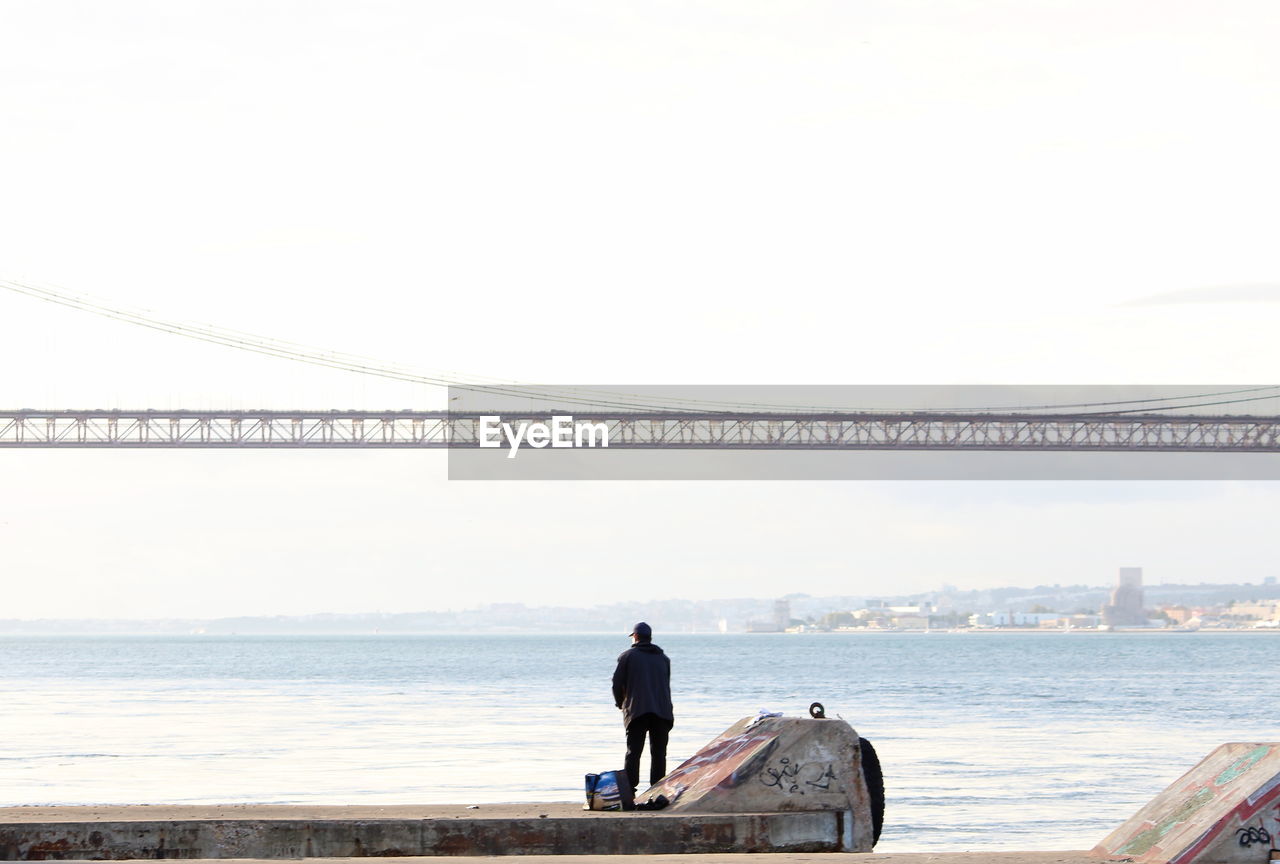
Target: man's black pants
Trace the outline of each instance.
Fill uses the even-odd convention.
[[[673,720],[669,718],[662,718],[652,713],[646,713],[632,720],[626,729],[627,737],[627,747],[625,759],[625,770],[633,791],[638,787],[640,759],[643,753],[646,733],[648,735],[650,748],[650,785],[657,784],[666,774],[666,753],[670,731],[673,725]]]

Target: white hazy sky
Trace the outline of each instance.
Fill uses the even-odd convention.
[[[1280,215],[1280,7],[1273,2],[902,0],[734,2],[81,2],[11,0],[0,6],[0,277],[45,283],[159,313],[437,370],[554,383],[937,383],[1260,384],[1276,381]],[[1266,541],[1280,496],[1275,484],[862,484],[742,483],[448,484],[442,454],[0,451],[0,617],[205,615],[452,608],[498,599],[570,603],[654,597],[876,592],[1013,583],[1109,581],[1120,564],[1143,564],[1151,581],[1221,581],[1277,575]],[[438,407],[440,392],[302,367],[141,330],[0,291],[0,403],[10,407]]]

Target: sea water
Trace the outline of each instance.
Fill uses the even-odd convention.
[[[629,644],[619,635],[372,635],[366,636],[0,637],[0,805],[259,802],[346,804],[570,801],[582,798],[582,774],[621,768],[624,732],[609,689],[615,656]],[[764,709],[801,717],[818,700],[873,742],[883,766],[887,799],[886,828],[878,850],[1087,849],[1216,745],[1233,740],[1278,740],[1274,674],[1280,655],[1280,634],[956,633],[656,635],[672,660],[676,719],[669,750],[671,768],[737,719]]]

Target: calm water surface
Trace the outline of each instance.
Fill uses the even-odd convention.
[[[0,732],[0,805],[115,803],[462,803],[579,800],[583,773],[621,767],[624,735],[608,686],[615,656],[629,641],[616,636],[381,636],[359,637],[168,637],[0,638]],[[1232,740],[1280,740],[1270,675],[1280,659],[1280,634],[982,634],[676,635],[656,638],[671,657],[677,719],[670,746],[671,768],[738,718],[764,708],[801,716],[811,701],[821,701],[874,743],[885,769],[888,807],[880,850],[1087,849],[1217,744]]]

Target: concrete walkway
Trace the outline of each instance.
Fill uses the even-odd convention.
[[[186,806],[161,805],[0,808],[0,827],[47,826],[70,823],[106,826],[124,823],[263,822],[319,822],[336,821],[370,823],[420,820],[469,822],[507,819],[529,826],[565,820],[589,820],[580,824],[610,823],[619,824],[634,820],[652,820],[661,813],[608,813],[585,811],[576,803],[515,804],[453,805],[324,806],[306,805],[242,805]],[[624,855],[594,854],[568,855],[465,856],[464,861],[494,864],[633,864],[638,861],[660,864],[838,864],[1100,864],[1084,852],[972,852],[856,853],[704,853]],[[400,859],[372,856],[356,858],[324,857],[324,864],[391,864]],[[279,858],[221,858],[228,864],[278,864]],[[445,857],[419,856],[434,861]]]
[[[186,805],[120,805],[0,807],[0,824],[31,824],[65,822],[97,822],[245,820],[289,820],[472,819],[594,818],[599,819],[618,819],[622,814],[609,812],[583,811],[581,803],[554,802],[550,803],[513,803],[473,805],[284,805],[266,804]]]
[[[809,853],[692,854],[640,856],[626,855],[598,855],[467,857],[462,860],[469,864],[634,864],[638,861],[655,864],[1103,864],[1099,859],[1090,857],[1084,852],[961,852],[955,853]],[[323,858],[323,864],[404,864],[405,858],[366,858]],[[279,864],[269,859],[221,859],[220,864]],[[416,861],[457,862],[458,858],[420,857]],[[319,863],[322,859],[300,859]]]
[[[175,806],[0,808],[0,860],[193,858],[210,859],[277,859],[415,856],[610,855],[836,852],[859,848],[848,843],[847,814],[840,811],[803,811],[764,813],[588,812],[579,805],[565,803],[469,806],[331,807],[256,805],[209,807]]]

